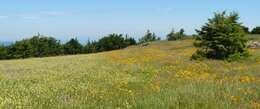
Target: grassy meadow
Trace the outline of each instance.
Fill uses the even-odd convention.
[[[193,41],[191,38],[179,41],[164,41],[154,42],[147,46],[132,46],[122,50],[93,54],[83,55],[65,56],[16,60],[0,61],[0,108],[7,109],[54,109],[58,108],[65,109],[163,109],[260,109],[260,49],[250,49],[251,57],[237,62],[228,63],[223,61],[213,60],[191,61],[190,56],[197,50],[192,46]],[[255,36],[251,36],[255,40],[260,40]]]

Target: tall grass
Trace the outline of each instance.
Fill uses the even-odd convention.
[[[70,109],[74,108],[91,109],[186,109],[260,109],[260,49],[250,49],[251,57],[240,62],[227,63],[227,62],[213,60],[195,61],[191,61],[190,57],[195,50],[192,46],[193,39],[185,39],[187,40],[167,42],[168,41],[155,42],[146,47],[134,46],[123,50],[87,55],[66,56],[60,57],[37,58],[21,60],[0,61],[0,108],[4,108],[9,109],[13,108],[22,109],[44,109],[59,108]]]

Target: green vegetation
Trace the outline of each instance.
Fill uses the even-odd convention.
[[[151,30],[148,30],[144,36],[140,39],[139,38],[139,43],[144,43],[148,42],[157,41],[161,39],[155,35],[156,34],[149,31]]]
[[[0,46],[0,87],[0,108],[7,109],[114,109],[260,109],[260,49],[246,48],[247,40],[260,41],[259,35],[247,34],[249,29],[238,22],[239,15],[235,13],[228,15],[224,12],[222,13],[216,13],[214,18],[210,19],[200,30],[197,30],[198,34],[191,38],[187,38],[182,28],[178,33],[173,31],[167,35],[167,41],[157,41],[161,39],[148,30],[144,37],[139,40],[140,45],[132,38],[122,34],[110,34],[96,41],[88,41],[86,45],[82,45],[75,37],[64,44],[52,37],[47,37],[40,34],[31,38],[18,41],[11,45],[5,46]],[[44,58],[35,58],[19,60],[1,60],[4,59],[13,59],[28,58],[31,57],[46,57]],[[247,56],[248,53],[253,56],[241,60],[241,57]],[[194,59],[211,58],[207,60],[191,60],[190,57]],[[47,56],[70,55],[72,56],[47,57]],[[210,59],[222,59],[230,61],[214,60]],[[83,54],[81,53],[97,53],[95,54]],[[257,28],[252,31],[257,31]],[[235,62],[232,60],[239,60]]]
[[[228,63],[224,61],[214,60],[191,61],[190,57],[196,50],[192,44],[195,40],[189,39],[175,41],[163,41],[153,42],[146,47],[136,46],[132,46],[125,49],[95,54],[37,58],[17,60],[0,61],[0,108],[39,109],[61,108],[68,109],[101,109],[99,108],[111,109],[198,109],[259,109],[260,103],[260,77],[259,73],[260,69],[260,49],[248,49],[252,56],[245,60]],[[259,38],[259,36],[249,36],[254,37]]]
[[[179,32],[175,32],[173,29],[167,36],[167,40],[169,41],[174,40],[179,40],[184,38],[185,37],[186,37],[184,29],[180,29],[180,31]]]
[[[119,49],[126,48],[127,46],[136,44],[135,40],[132,38],[128,38],[126,35],[125,39],[122,34],[111,34],[99,40],[97,46],[97,51],[107,51]]]
[[[260,27],[255,27],[252,31],[251,33],[254,34],[260,34]]]
[[[64,44],[61,44],[60,41],[59,41],[52,37],[47,37],[39,34],[36,36],[31,37],[33,38],[25,39],[20,41],[16,41],[14,44],[7,46],[0,46],[0,59],[16,59],[34,57],[45,57],[49,56],[66,55],[72,55],[86,53],[93,53],[112,50],[121,49],[131,45],[135,45],[136,41],[132,38],[127,36],[125,37],[124,38],[122,34],[112,34],[107,37],[104,37],[97,41],[92,42],[88,41],[88,43],[84,46],[75,38],[70,39],[69,41]]]
[[[29,39],[25,39],[17,42],[11,45],[6,47],[6,48],[8,52],[7,59],[20,58],[36,57],[53,56],[54,56],[61,53],[61,44],[55,38],[49,37],[44,37],[40,35],[38,35]]]
[[[72,39],[63,45],[64,49],[63,47],[64,52],[63,50],[64,54],[78,54],[83,52],[82,49],[83,51],[83,46],[81,45],[77,39],[72,38]]]
[[[230,61],[236,60],[240,59],[240,58],[248,55],[246,48],[247,39],[245,37],[245,33],[243,29],[241,24],[239,23],[238,22],[239,17],[237,13],[231,13],[230,15],[226,15],[226,12],[216,13],[215,14],[214,18],[208,20],[210,21],[204,25],[201,29],[202,30],[197,30],[199,37],[196,38],[196,42],[193,44],[200,49],[192,56],[193,59],[204,58],[224,59]]]
[[[246,34],[250,34],[249,28],[245,26],[242,26],[243,29]]]
[[[8,54],[7,48],[3,46],[0,46],[0,59],[6,59],[6,58]]]

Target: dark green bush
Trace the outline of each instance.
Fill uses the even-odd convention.
[[[198,48],[199,52],[194,53],[195,57],[200,57],[196,55],[201,55],[201,57],[217,59],[226,59],[236,57],[242,57],[247,55],[243,55],[247,52],[246,48],[246,44],[247,40],[245,37],[245,33],[241,25],[242,24],[238,22],[239,17],[237,13],[231,13],[230,15],[226,15],[226,12],[216,13],[215,14],[214,18],[208,20],[210,21],[204,25],[201,29],[202,30],[195,30],[197,31],[199,35],[196,39],[194,45]]]
[[[260,27],[255,27],[252,31],[251,33],[254,34],[260,34]]]
[[[126,45],[125,40],[122,34],[111,34],[107,36],[100,39],[97,44],[97,50],[100,51],[107,51],[112,50],[119,49],[127,47],[127,43]]]
[[[248,33],[246,34],[250,33],[249,28],[245,26],[242,26],[243,29],[245,33]]]
[[[64,54],[78,54],[83,52],[83,47],[76,38],[71,38],[73,39],[69,39],[71,40],[69,41],[63,45],[64,50]]]
[[[84,53],[92,53],[106,51],[114,50],[119,49],[126,48],[126,47],[131,45],[135,45],[136,43],[135,39],[132,38],[127,35],[124,37],[123,38],[123,34],[111,34],[109,35],[104,37],[97,41],[92,42],[88,41],[88,42],[84,47]]]
[[[136,42],[133,38],[126,36],[124,38],[122,34],[110,34],[109,36],[101,38],[99,41],[94,41],[92,42],[88,41],[88,43],[84,46],[75,38],[70,39],[69,41],[64,44],[61,44],[60,41],[59,41],[52,37],[48,37],[38,34],[38,35],[31,37],[33,38],[24,39],[20,41],[16,41],[15,43],[11,45],[5,46],[0,45],[0,60],[3,59],[17,59],[21,58],[38,57],[54,56],[61,55],[87,53],[93,53],[112,50],[124,48],[128,46],[136,44]]]
[[[187,36],[185,35],[184,31],[185,33],[184,29],[180,29],[180,31],[179,32],[175,32],[173,29],[167,36],[167,40],[171,41],[174,40],[179,40],[184,38],[185,37]]]
[[[193,54],[191,58],[191,59],[200,60],[205,59],[206,56],[207,58],[207,54],[204,52],[200,50],[197,50],[196,53]]]
[[[149,31],[151,30],[148,30],[144,36],[140,39],[139,38],[139,43],[142,43],[156,41],[161,39],[155,35],[156,34]]]
[[[0,46],[0,59],[6,59],[8,54],[7,48],[5,46],[1,45]]]

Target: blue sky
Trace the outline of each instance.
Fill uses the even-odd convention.
[[[213,12],[226,10],[230,12],[233,11],[239,12],[241,17],[240,21],[251,28],[260,25],[260,15],[259,13],[260,9],[260,0],[1,0],[0,7],[0,40],[5,41],[12,41],[30,37],[38,32],[42,34],[55,37],[61,40],[65,41],[72,37],[76,37],[83,41],[97,39],[110,33],[126,33],[136,38],[141,37],[148,28],[159,36],[163,37],[173,28],[177,29],[184,28],[188,34],[194,33],[194,29],[197,29],[206,22],[208,18],[213,16]]]

